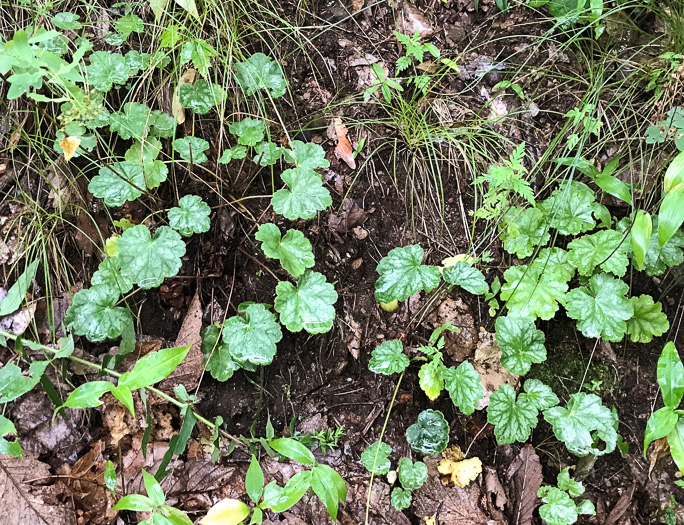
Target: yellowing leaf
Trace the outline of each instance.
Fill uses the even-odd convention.
[[[59,141],[59,144],[63,151],[64,157],[67,162],[73,157],[81,143],[81,138],[73,136],[69,136]]]
[[[455,461],[446,458],[441,461],[437,468],[441,475],[451,475],[450,481],[455,485],[462,488],[468,485],[479,476],[482,471],[482,465],[481,460],[477,457],[472,458],[460,461]]]
[[[231,499],[223,499],[217,503],[210,509],[205,517],[199,521],[200,525],[239,525],[249,514],[250,510],[248,506],[239,500]]]
[[[441,274],[445,268],[454,266],[460,262],[465,262],[469,264],[473,264],[476,260],[474,258],[465,254],[457,254],[457,255],[443,259],[440,267],[439,268]]]
[[[427,517],[423,518],[425,519],[425,525],[436,525],[436,515],[432,515],[434,516]]]
[[[119,250],[117,244],[117,242],[120,237],[119,235],[114,235],[105,240],[105,252],[108,257],[114,257],[119,254]]]
[[[178,93],[180,86],[184,84],[192,84],[194,83],[197,71],[192,68],[190,68],[184,72],[180,78],[178,86],[174,92],[172,103],[172,113],[175,117],[179,125],[184,123],[185,119],[185,112],[179,100]]]
[[[380,302],[380,305],[383,310],[387,312],[391,313],[395,312],[398,308],[398,300],[394,300],[389,302],[383,303],[385,302]]]

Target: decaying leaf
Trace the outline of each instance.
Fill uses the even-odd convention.
[[[332,125],[334,132],[336,142],[336,146],[334,151],[336,158],[343,160],[351,169],[356,169],[356,164],[353,152],[353,148],[347,136],[348,135],[348,131],[341,118],[337,117],[333,119]]]
[[[193,84],[196,76],[197,70],[190,68],[184,72],[180,78],[178,87],[174,92],[172,104],[172,113],[175,117],[178,125],[183,124],[185,120],[185,111],[180,102],[178,96],[178,92],[180,85],[187,84]]]
[[[653,447],[650,448],[649,455],[649,478],[655,466],[659,460],[663,458],[668,456],[670,448],[666,437],[655,440],[653,443]]]
[[[524,445],[520,452],[507,469],[506,476],[512,486],[512,498],[515,502],[511,521],[511,525],[531,525],[534,511],[538,503],[537,492],[541,486],[543,481],[540,459],[532,445]]]
[[[481,460],[477,457],[467,459],[457,460],[446,457],[439,462],[437,469],[441,475],[450,477],[446,484],[450,483],[459,487],[464,487],[468,485],[478,477],[482,472],[482,465]]]
[[[73,136],[69,136],[59,141],[59,144],[63,151],[64,157],[67,162],[71,160],[75,154],[77,150],[81,143],[81,138]]]

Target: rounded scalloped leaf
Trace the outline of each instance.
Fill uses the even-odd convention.
[[[114,339],[120,336],[127,324],[131,322],[130,312],[125,308],[116,306],[120,296],[119,290],[106,285],[97,285],[87,289],[81,290],[74,295],[71,305],[67,311],[65,318],[65,326],[75,334],[85,336],[90,342],[100,342],[106,339]]]
[[[446,448],[449,440],[449,426],[441,412],[429,409],[420,413],[418,417],[417,422],[409,427],[406,432],[406,438],[408,443],[414,451],[429,455],[440,453]]]
[[[244,316],[234,316],[224,321],[223,340],[229,347],[231,356],[237,361],[247,361],[256,365],[267,365],[271,363],[276,353],[276,344],[283,338],[280,326],[276,321],[276,316],[262,304],[256,303],[248,306],[245,311]]]
[[[178,206],[170,209],[168,213],[169,225],[183,236],[188,237],[195,233],[203,233],[209,230],[210,226],[210,221],[209,216],[211,212],[211,208],[203,201],[201,197],[194,195],[186,195],[179,199]]]
[[[369,370],[377,374],[389,375],[402,372],[410,363],[409,358],[404,354],[402,342],[398,340],[390,340],[384,342],[373,350],[371,356],[369,363]]]
[[[335,317],[334,304],[337,300],[338,296],[332,284],[326,282],[325,276],[319,273],[307,270],[300,278],[296,286],[286,281],[281,281],[276,287],[276,296],[273,308],[280,314],[280,321],[292,332],[298,332],[303,329],[312,334],[328,332],[331,328]]]

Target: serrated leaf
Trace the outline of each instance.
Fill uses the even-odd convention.
[[[185,244],[178,233],[170,227],[160,226],[152,237],[148,228],[142,224],[128,229],[124,232],[117,243],[119,250],[119,264],[122,277],[146,289],[160,286],[165,278],[176,276],[181,266],[181,258],[186,252]]]
[[[125,373],[120,376],[118,384],[120,386],[124,385],[132,390],[149,387],[161,381],[170,375],[184,359],[189,351],[191,346],[189,345],[184,347],[179,347],[167,348],[154,352],[148,354],[138,360],[131,371]]]
[[[424,250],[418,245],[410,245],[405,247],[393,248],[380,262],[377,267],[377,271],[380,275],[375,284],[375,299],[381,302],[388,302],[395,300],[403,301],[420,290],[429,292],[438,286],[441,280],[441,275],[437,266],[422,265]]]
[[[290,220],[303,219],[310,219],[316,216],[317,212],[326,208],[332,204],[332,199],[329,192],[323,185],[320,176],[310,170],[297,168],[285,170],[280,176],[288,187],[287,189],[280,189],[273,195],[271,203],[275,211]]]
[[[588,286],[574,289],[567,294],[566,301],[566,308],[568,316],[579,321],[577,327],[586,337],[593,338],[601,337],[603,340],[616,342],[622,339],[627,329],[626,321],[634,315],[634,309],[631,302],[625,296],[629,290],[629,286],[625,283],[606,274],[602,273],[592,276]]]
[[[617,425],[617,414],[602,405],[600,398],[596,395],[581,392],[571,395],[566,408],[559,406],[544,410],[544,417],[553,427],[556,438],[565,443],[568,451],[580,457],[590,454],[598,456],[610,453],[614,450],[617,442],[617,433],[615,429]],[[594,432],[606,445],[602,448],[594,447],[594,439],[592,435]]]
[[[653,336],[660,336],[666,332],[669,328],[669,323],[667,317],[662,311],[662,306],[660,302],[654,302],[652,297],[644,294],[638,297],[633,297],[629,298],[634,310],[634,316],[627,321],[627,334],[629,334],[632,342],[648,343],[652,340]]]
[[[276,164],[279,159],[283,156],[284,148],[283,148],[275,143],[269,142],[261,142],[256,145],[254,149],[255,153],[253,160],[256,163],[262,166],[271,166]]]
[[[361,455],[361,462],[371,474],[373,472],[378,475],[384,475],[388,473],[391,467],[391,463],[389,459],[392,449],[387,443],[377,441],[369,446]]]
[[[481,384],[481,378],[471,363],[464,361],[456,368],[450,367],[445,369],[444,373],[445,387],[449,394],[454,404],[466,415],[472,414],[477,406],[479,400],[483,398],[484,394],[484,389]]]
[[[496,327],[495,338],[502,352],[500,362],[511,373],[517,375],[525,375],[529,370],[532,363],[540,363],[546,360],[547,355],[545,345],[545,337],[543,332],[537,330],[533,320],[526,318],[515,318],[506,316],[497,318],[495,325]]]
[[[93,275],[91,279],[91,286],[101,285],[105,285],[113,289],[118,290],[120,294],[124,294],[130,291],[133,287],[133,283],[123,277],[119,270],[118,256],[105,258],[99,265],[98,269]]]
[[[0,415],[0,455],[7,455],[15,457],[23,457],[23,450],[19,441],[16,437],[17,435],[17,430],[13,423],[5,417]],[[6,438],[9,436],[15,436],[11,441]]]
[[[198,79],[194,84],[190,83],[181,84],[178,89],[178,100],[183,108],[192,109],[194,113],[201,115],[208,113],[212,107],[219,105],[225,98],[225,93],[218,84],[207,82],[202,79]]]
[[[72,299],[72,305],[68,308],[65,318],[65,326],[75,334],[85,336],[90,342],[98,342],[119,337],[127,324],[131,322],[130,312],[125,308],[116,306],[120,296],[119,289],[102,284],[78,291]]]
[[[294,277],[302,275],[306,269],[314,266],[315,262],[311,244],[301,231],[291,229],[282,237],[279,229],[275,224],[267,223],[260,226],[255,236],[255,239],[262,242],[261,248],[265,255],[270,258],[278,259],[285,270]]]
[[[134,102],[128,102],[123,107],[123,111],[112,113],[109,117],[110,131],[118,133],[122,139],[135,139],[141,141],[145,138],[149,130],[151,123],[151,110],[146,105]]]
[[[259,119],[254,119],[247,117],[240,121],[232,123],[229,128],[230,133],[238,137],[238,144],[252,147],[263,141],[265,133],[265,124],[263,120]]]
[[[149,123],[153,127],[150,131],[150,136],[162,138],[170,138],[174,136],[176,128],[176,121],[174,117],[167,113],[155,109],[151,114]]]
[[[534,406],[540,411],[542,411],[552,407],[559,403],[559,399],[553,392],[550,387],[539,380],[535,379],[527,379],[524,384],[524,393],[520,394],[521,398],[523,396],[533,402]]]
[[[124,161],[114,165],[100,168],[97,175],[93,177],[88,186],[89,191],[97,198],[102,198],[107,206],[113,207],[122,206],[125,202],[134,200],[141,196],[142,192],[145,187],[145,179],[142,166],[138,164]]]
[[[593,215],[595,196],[594,192],[585,184],[575,181],[564,181],[557,190],[555,190],[549,198],[539,204],[549,219],[550,227],[557,229],[562,235],[575,235],[593,229],[595,225]]]
[[[440,359],[433,359],[422,366],[419,372],[419,386],[425,393],[430,400],[433,401],[437,399],[444,388],[444,376],[445,368]]]
[[[620,277],[625,275],[629,261],[627,255],[629,247],[628,240],[620,233],[614,230],[602,230],[594,234],[588,235],[575,239],[568,244],[569,253],[567,259],[577,268],[579,275],[591,276],[594,270],[598,266],[605,271]]]
[[[409,445],[414,451],[429,455],[440,453],[446,448],[449,438],[449,426],[441,412],[428,409],[420,413],[416,422],[407,429],[406,434],[406,438]]]
[[[325,152],[321,145],[311,142],[304,142],[297,140],[293,140],[290,145],[292,150],[287,152],[288,162],[294,163],[297,168],[313,170],[320,168],[328,168],[330,164],[325,157]]]
[[[408,458],[402,458],[399,463],[397,471],[399,480],[403,488],[409,491],[418,489],[426,482],[428,475],[428,470],[426,465],[422,461],[413,462]]]
[[[657,368],[657,381],[660,386],[662,395],[665,405],[675,409],[678,407],[684,394],[684,367],[675,346],[673,342],[668,342],[663,349],[659,358]]]
[[[398,340],[390,340],[384,342],[373,350],[371,356],[369,363],[369,370],[377,374],[390,375],[396,373],[400,373],[406,369],[410,363],[408,357],[404,354],[402,342]]]
[[[226,149],[218,160],[218,164],[227,164],[233,159],[243,159],[246,157],[247,151],[246,147],[242,145],[237,145],[232,148]]]
[[[99,91],[103,92],[107,92],[111,90],[114,84],[121,85],[127,82],[129,77],[129,69],[122,54],[117,53],[113,53],[101,51],[96,51],[90,55],[90,63],[86,68],[88,84]]]
[[[178,153],[183,160],[196,164],[205,163],[208,159],[204,151],[209,150],[209,143],[205,140],[201,138],[192,136],[188,136],[173,141],[173,145],[174,151]]]
[[[539,488],[538,495],[544,503],[540,506],[539,511],[540,516],[547,525],[570,525],[576,522],[578,518],[578,514],[576,506],[567,493],[555,487],[547,487]]]
[[[541,250],[540,254],[530,265],[514,266],[505,271],[504,276],[505,282],[501,289],[501,299],[505,301],[511,317],[539,317],[545,320],[551,319],[559,308],[559,304],[565,304],[565,299],[568,288],[567,282],[572,278],[575,270],[567,261],[567,253],[557,248]]]
[[[538,208],[528,208],[524,210],[519,207],[512,207],[505,213],[504,218],[499,225],[499,229],[501,233],[501,239],[507,252],[515,255],[520,258],[528,257],[534,253],[536,246],[543,246],[547,244],[550,238],[549,228],[544,213]]]
[[[393,507],[399,511],[407,508],[411,505],[412,499],[412,491],[403,489],[404,488],[396,487],[392,489],[390,502]]]
[[[15,364],[10,362],[4,365],[0,370],[0,403],[7,403],[20,397],[34,388],[40,380],[49,362],[50,361],[33,361],[29,366],[28,375],[24,376],[20,368]]]
[[[281,281],[276,287],[276,296],[273,308],[280,314],[280,321],[292,332],[298,332],[303,329],[312,334],[328,332],[331,328],[335,317],[334,305],[338,297],[332,284],[326,282],[325,276],[319,273],[307,270],[300,278],[296,286],[289,282]]]
[[[490,395],[490,403],[487,410],[487,421],[495,426],[494,431],[498,445],[527,441],[533,428],[537,426],[537,419],[538,411],[536,405],[529,397],[521,395],[516,401],[515,390],[509,385],[503,384]]]
[[[169,225],[183,236],[188,237],[195,233],[202,233],[208,231],[210,227],[210,221],[209,216],[211,212],[211,208],[203,201],[201,197],[194,195],[185,195],[178,200],[178,207],[171,208],[168,213]]]
[[[229,346],[231,355],[235,359],[239,361],[247,361],[257,365],[267,365],[271,363],[276,352],[276,345],[282,338],[280,326],[276,321],[276,316],[262,304],[255,303],[248,306],[243,316],[234,316],[224,321],[223,340]]]
[[[245,62],[239,62],[235,64],[235,76],[242,89],[246,95],[251,95],[255,93],[260,89],[266,90],[272,97],[277,98],[285,94],[288,83],[284,76],[282,69],[278,63],[262,53],[257,53],[252,55]]]
[[[168,173],[168,169],[162,161],[156,159],[161,150],[161,142],[155,138],[149,138],[143,142],[137,141],[125,152],[125,161],[140,165],[142,167],[145,184],[146,189],[154,189],[167,179]]]
[[[483,274],[465,261],[460,261],[452,266],[446,267],[443,271],[443,276],[445,281],[458,286],[475,295],[485,294],[490,290]]]
[[[134,32],[136,33],[140,33],[144,31],[144,23],[141,18],[134,14],[131,14],[123,16],[114,22],[114,26],[117,32],[123,35],[125,38]]]
[[[580,496],[585,492],[585,488],[581,482],[576,481],[570,477],[569,472],[569,468],[567,467],[561,470],[557,476],[557,487],[562,490],[566,491],[570,496],[574,498]]]

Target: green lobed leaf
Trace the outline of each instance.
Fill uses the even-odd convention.
[[[652,222],[652,228],[653,232],[644,257],[644,268],[648,276],[661,275],[666,271],[668,267],[676,266],[684,262],[684,254],[681,249],[684,247],[684,234],[680,231],[675,232],[674,234],[663,247],[660,247],[658,237],[658,226],[659,222],[657,217],[653,217]]]
[[[256,303],[248,306],[243,316],[234,316],[224,321],[223,340],[229,347],[231,356],[238,362],[247,361],[256,365],[267,365],[272,362],[276,352],[276,345],[282,338],[282,332],[274,314],[267,309],[265,305]]]
[[[130,14],[121,17],[114,22],[114,26],[117,32],[127,37],[133,32],[137,33],[141,33],[145,30],[143,20],[135,14]]]
[[[391,497],[391,505],[399,511],[403,510],[407,508],[411,505],[412,499],[412,491],[404,489],[399,487],[392,488]]]
[[[441,280],[441,275],[437,266],[422,265],[424,250],[417,244],[392,249],[380,262],[377,267],[377,271],[380,275],[375,284],[375,300],[386,303],[395,300],[403,301],[419,291],[429,292],[438,286]]]
[[[481,272],[464,261],[458,261],[455,265],[444,268],[443,273],[444,280],[449,283],[456,285],[475,295],[485,294],[490,290],[484,276]]]
[[[154,288],[160,286],[165,278],[176,276],[182,264],[181,257],[185,255],[186,247],[179,234],[168,226],[160,226],[152,237],[148,228],[142,224],[130,228],[123,232],[117,243],[121,276],[144,289]]]
[[[267,91],[272,97],[277,98],[285,94],[288,83],[279,64],[263,53],[255,53],[249,57],[246,61],[235,63],[235,75],[238,83],[247,96],[255,93],[260,89]]]
[[[97,175],[93,177],[88,186],[89,191],[97,198],[102,198],[107,206],[113,207],[122,206],[125,202],[134,200],[141,196],[146,185],[142,166],[138,164],[124,161],[114,165],[100,168]]]
[[[254,119],[247,117],[242,120],[232,123],[229,128],[230,133],[238,137],[238,144],[246,146],[250,146],[254,147],[264,139],[266,127],[264,121],[260,119]]]
[[[178,207],[171,208],[168,213],[169,225],[183,236],[188,237],[195,233],[203,233],[208,231],[210,227],[210,221],[209,216],[211,212],[211,208],[203,201],[201,197],[194,195],[185,195],[178,200]]]
[[[75,31],[81,28],[83,26],[79,21],[79,16],[73,13],[69,12],[61,12],[52,17],[51,22],[59,29]]]
[[[181,84],[178,89],[178,98],[181,105],[184,108],[192,109],[194,113],[201,115],[208,113],[212,107],[219,105],[225,98],[226,94],[220,86],[216,84],[208,82],[202,79],[199,79],[192,84]]]
[[[569,472],[569,467],[562,469],[557,476],[557,487],[562,490],[566,491],[570,496],[574,498],[580,496],[585,492],[585,488],[581,482],[576,481],[570,477]]]
[[[520,395],[516,401],[515,390],[509,385],[503,384],[491,394],[487,415],[487,421],[493,425],[495,436],[499,445],[527,441],[533,428],[537,426],[538,409],[534,402],[528,396]]]
[[[237,145],[232,148],[226,149],[218,160],[218,164],[227,164],[233,159],[244,159],[247,154],[247,150],[245,146],[241,145]]]
[[[684,367],[675,346],[673,342],[668,342],[663,349],[659,358],[657,366],[657,380],[660,387],[665,405],[674,409],[678,407],[684,394]]]
[[[532,363],[540,363],[545,361],[547,356],[545,345],[545,334],[536,328],[534,321],[528,318],[518,318],[506,316],[497,318],[495,325],[495,338],[501,350],[501,364],[513,374],[524,375],[529,371]]]
[[[571,395],[566,408],[558,406],[550,408],[544,411],[544,417],[553,427],[556,438],[565,443],[568,451],[580,457],[590,454],[598,456],[610,453],[615,449],[617,438],[617,433],[615,429],[617,425],[617,414],[602,405],[600,398],[596,395],[580,392]],[[602,449],[594,446],[593,432],[606,444]]]
[[[161,160],[156,160],[161,150],[161,142],[155,138],[148,138],[143,142],[137,141],[129,148],[125,154],[125,161],[137,164],[142,167],[145,185],[148,189],[154,189],[167,179],[169,169]]]
[[[278,259],[285,270],[294,277],[302,275],[306,269],[314,266],[315,262],[311,244],[301,231],[289,229],[283,237],[278,227],[274,224],[268,223],[261,225],[255,235],[255,239],[262,242],[261,248],[265,255],[270,258]]]
[[[103,92],[107,92],[111,90],[114,84],[121,85],[127,83],[129,76],[129,69],[122,54],[117,53],[113,53],[102,51],[96,51],[90,55],[90,63],[86,68],[88,84],[99,91]]]
[[[202,343],[201,350],[205,357],[205,367],[215,379],[222,382],[231,378],[234,372],[242,368],[241,364],[232,358],[228,344],[218,342],[221,331],[217,324],[212,324],[203,329],[201,333]]]
[[[369,446],[361,455],[361,462],[369,472],[379,475],[385,475],[391,470],[391,463],[389,459],[392,449],[387,443],[377,441]]]
[[[447,446],[449,439],[449,426],[441,412],[429,409],[421,412],[418,417],[417,422],[410,426],[406,432],[406,438],[409,445],[415,452],[419,452],[426,455],[432,455],[442,452]]]
[[[273,308],[280,314],[280,321],[292,332],[298,332],[303,329],[312,334],[328,332],[331,328],[335,317],[334,304],[337,300],[338,296],[332,284],[326,282],[325,276],[307,269],[297,282],[296,286],[289,282],[281,281],[276,287],[276,296]]]
[[[561,235],[576,235],[595,228],[595,221],[593,215],[595,196],[594,192],[585,184],[575,181],[566,180],[562,182],[559,188],[552,193],[551,197],[538,204],[548,217],[550,227],[557,229]]]
[[[4,416],[0,415],[0,455],[7,455],[17,457],[23,457],[23,450],[17,438],[17,432],[16,428],[12,422]],[[13,436],[9,440],[7,436]]]
[[[203,163],[208,161],[208,158],[204,152],[209,149],[209,143],[205,140],[201,138],[192,136],[188,136],[174,140],[173,145],[174,150],[183,160],[197,164]]]
[[[404,355],[402,342],[398,340],[389,340],[384,342],[373,350],[371,354],[371,358],[369,362],[369,370],[377,374],[389,375],[403,372],[408,366],[410,362],[408,356]]]
[[[93,275],[91,279],[91,287],[98,285],[105,285],[116,290],[121,294],[127,293],[132,289],[133,285],[130,281],[122,277],[119,270],[119,261],[118,256],[105,258],[99,265],[98,269]]]
[[[290,220],[315,218],[317,212],[326,208],[333,203],[328,189],[324,187],[320,176],[310,169],[295,168],[285,170],[280,176],[288,187],[275,192],[271,201],[274,211],[284,216]]]
[[[524,397],[532,402],[539,411],[542,411],[552,407],[559,403],[559,399],[553,392],[550,387],[539,380],[535,379],[527,379],[524,384],[524,393],[520,393],[520,397]]]
[[[201,39],[193,39],[183,44],[180,54],[181,61],[181,65],[191,61],[202,77],[207,78],[212,58],[219,55],[214,48],[205,41]]]
[[[134,390],[151,386],[161,381],[171,374],[185,358],[190,349],[191,345],[180,347],[167,348],[154,352],[148,354],[138,360],[131,371],[122,374],[119,380],[119,386],[123,385],[127,386],[130,390]]]
[[[523,209],[519,207],[512,207],[508,209],[499,225],[499,230],[501,233],[501,239],[507,252],[515,255],[519,258],[523,258],[531,256],[534,252],[536,246],[543,246],[547,244],[550,239],[550,235],[546,217],[541,209],[535,207],[531,208]]]
[[[330,166],[329,162],[325,157],[325,150],[318,144],[311,142],[304,142],[297,140],[293,140],[290,145],[292,149],[285,152],[287,161],[294,164],[298,168],[312,170],[320,168],[326,168]]]
[[[147,136],[152,122],[152,111],[146,105],[134,102],[128,102],[123,107],[123,111],[112,113],[109,117],[110,131],[118,133],[122,139],[135,139],[141,141]]]
[[[260,142],[254,147],[255,155],[253,159],[254,162],[262,166],[271,166],[276,164],[279,159],[283,156],[284,148],[275,143],[269,142]]]
[[[537,496],[542,498],[543,503],[539,509],[540,516],[547,525],[570,525],[576,522],[578,518],[577,507],[566,492],[555,487],[546,486],[539,489]]]
[[[455,368],[451,367],[444,369],[444,375],[445,387],[449,394],[453,402],[463,414],[468,415],[472,414],[477,407],[478,401],[484,397],[484,389],[481,384],[481,378],[471,363],[464,361]]]
[[[399,480],[403,488],[409,491],[418,489],[426,482],[428,475],[428,470],[426,465],[422,461],[413,462],[408,458],[402,458],[399,463],[397,471]]]
[[[605,340],[617,342],[623,338],[627,328],[626,320],[630,319],[635,313],[631,301],[624,296],[630,290],[627,284],[604,273],[593,275],[588,286],[574,289],[567,294],[566,301],[566,309],[569,317],[578,320],[578,327],[586,337],[593,338],[600,337]]]
[[[634,316],[627,321],[627,334],[629,334],[632,342],[648,343],[652,340],[653,336],[660,336],[666,332],[669,328],[669,323],[667,317],[662,311],[662,306],[660,302],[654,302],[652,296],[644,294],[638,297],[633,297],[629,298],[634,310]]]
[[[99,284],[79,291],[72,297],[72,304],[68,309],[64,320],[66,327],[75,334],[85,336],[90,342],[100,342],[106,339],[114,339],[120,336],[127,324],[131,322],[130,312],[127,308],[115,306],[120,296],[120,290],[105,284]]]
[[[50,361],[34,361],[29,365],[28,376],[23,375],[21,368],[15,364],[10,362],[4,365],[0,370],[0,403],[7,403],[16,399],[33,389],[39,382],[49,362]]]
[[[577,268],[579,275],[591,276],[594,270],[598,266],[605,271],[620,277],[625,275],[629,261],[627,255],[630,243],[616,230],[602,230],[596,233],[575,239],[568,244],[569,251],[568,260]]]

